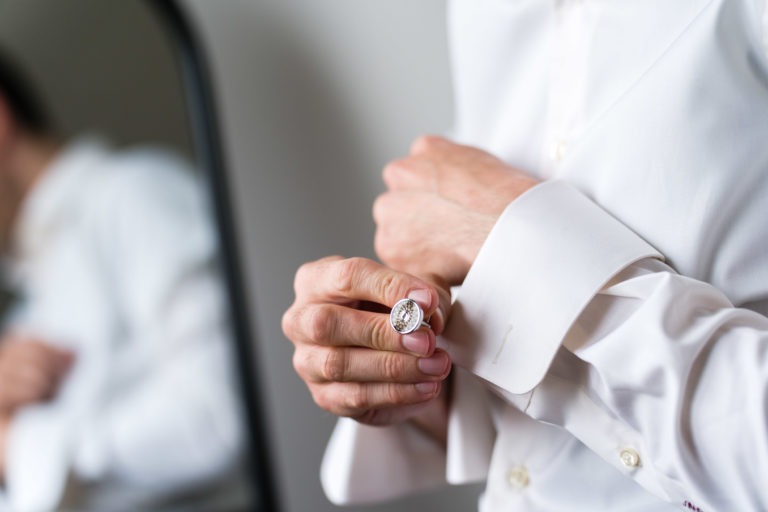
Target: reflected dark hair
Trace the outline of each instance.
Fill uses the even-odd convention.
[[[20,127],[33,134],[40,135],[49,133],[51,129],[50,122],[36,93],[21,71],[0,48],[0,95],[4,98],[14,120]]]

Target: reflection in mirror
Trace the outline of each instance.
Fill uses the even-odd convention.
[[[2,291],[0,295],[0,479],[0,509],[43,511],[57,509],[124,510],[172,508],[246,510],[253,494],[243,470],[246,433],[236,379],[225,287],[220,275],[218,247],[204,182],[191,159],[193,153],[174,53],[155,15],[145,3],[96,0],[59,1],[0,1],[0,246],[2,250]]]

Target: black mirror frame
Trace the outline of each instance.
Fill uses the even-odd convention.
[[[175,0],[144,0],[149,8],[154,11],[165,26],[179,60],[187,110],[190,121],[196,156],[202,173],[207,183],[219,238],[222,270],[226,284],[231,315],[232,332],[235,342],[240,384],[249,435],[249,460],[251,481],[256,488],[254,510],[266,512],[279,512],[276,485],[268,441],[268,430],[259,388],[259,375],[256,368],[249,319],[252,309],[248,307],[240,264],[234,217],[230,208],[229,188],[214,100],[213,88],[204,53],[194,30],[183,11]]]

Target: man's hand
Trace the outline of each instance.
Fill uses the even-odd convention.
[[[373,212],[377,227],[375,242],[376,253],[383,262],[392,268],[450,285],[456,285],[462,282],[494,224],[507,205],[538,182],[533,178],[508,165],[491,154],[476,148],[456,144],[440,137],[426,136],[415,140],[408,157],[392,162],[384,168],[383,178],[389,190],[376,200]]]
[[[70,352],[38,340],[29,339],[13,334],[6,334],[0,342],[0,412],[13,410],[23,405],[47,400],[54,396],[62,379],[70,368],[74,355]]]
[[[445,414],[434,414],[434,408],[443,413],[445,405],[439,400],[441,385],[450,372],[451,365],[448,354],[437,348],[435,335],[443,331],[448,305],[448,293],[410,275],[395,271],[367,259],[331,257],[303,265],[296,274],[295,284],[296,300],[284,315],[282,323],[284,334],[295,344],[294,367],[309,388],[316,403],[322,408],[336,415],[353,418],[365,424],[378,425],[392,424],[417,417],[442,418],[432,425],[421,425],[438,438],[443,437]],[[422,328],[414,333],[401,335],[394,331],[389,322],[389,310],[400,298],[411,297],[423,308],[426,318],[430,317],[431,329]]]

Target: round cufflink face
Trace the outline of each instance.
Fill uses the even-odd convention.
[[[399,301],[393,306],[390,315],[390,323],[395,331],[401,334],[406,334],[416,331],[424,322],[424,313],[420,306],[414,300],[406,298]]]

